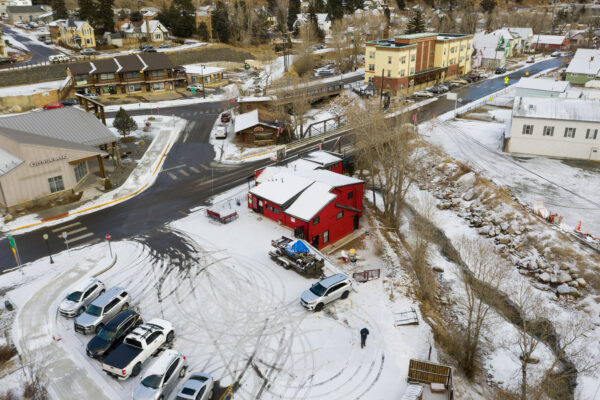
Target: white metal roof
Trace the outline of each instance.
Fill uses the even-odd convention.
[[[351,177],[341,174],[329,171],[327,170],[318,169],[314,170],[301,170],[296,173],[305,178],[327,184],[334,188],[341,187],[353,184],[361,183],[362,181],[356,178]]]
[[[224,68],[206,66],[202,67],[201,64],[187,64],[189,65],[184,65],[184,66],[186,73],[195,74],[197,74],[203,76],[211,75],[220,72],[224,70]]]
[[[285,211],[285,213],[305,221],[309,221],[313,218],[328,204],[337,198],[336,194],[330,193],[331,186],[319,182],[315,182],[304,190],[298,197]]]
[[[594,49],[578,49],[566,70],[567,73],[580,74],[592,75],[596,76],[600,71],[600,50]]]
[[[557,81],[553,79],[541,78],[521,78],[515,86],[515,88],[529,89],[536,90],[556,92],[560,93],[564,92],[569,88],[570,84],[568,81]]]
[[[594,100],[559,98],[525,97],[516,97],[514,102],[513,111],[513,117],[560,120],[569,120],[593,122],[600,122],[600,114],[598,111],[600,108],[600,100]]]
[[[281,171],[269,178],[253,188],[249,192],[253,194],[278,205],[282,205],[291,200],[314,182],[315,181],[286,171]]]
[[[342,158],[336,155],[329,152],[320,150],[321,151],[314,151],[303,157],[302,158],[309,161],[314,162],[323,166],[330,165],[342,161]]]
[[[532,44],[544,44],[561,45],[564,41],[566,36],[562,35],[534,35],[532,40]]]
[[[236,115],[234,123],[234,132],[236,133],[256,125],[259,123],[259,117],[258,108],[249,112],[242,114]]]

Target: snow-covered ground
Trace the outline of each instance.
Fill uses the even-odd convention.
[[[544,201],[549,211],[555,212],[564,217],[564,223],[574,227],[582,220],[582,231],[600,236],[600,210],[596,205],[600,191],[600,168],[590,163],[579,163],[537,156],[514,155],[502,152],[503,139],[507,121],[510,121],[511,110],[493,110],[489,114],[495,116],[496,122],[492,122],[462,119],[449,120],[444,122],[424,124],[430,134],[428,141],[443,148],[445,152],[454,158],[470,165],[478,172],[502,186],[508,187],[522,203],[531,206],[533,201]]]
[[[36,214],[30,214],[16,218],[9,222],[0,222],[0,231],[18,230],[22,232],[32,229],[38,229],[41,225],[48,226],[63,223],[80,215],[96,211],[119,203],[137,195],[152,185],[156,179],[161,166],[165,159],[164,155],[169,151],[181,131],[185,127],[186,121],[179,118],[163,117],[156,117],[156,121],[151,121],[152,129],[145,134],[154,139],[139,162],[124,183],[116,189],[85,202],[68,212],[68,216],[50,221],[42,222]],[[140,131],[146,117],[136,117]],[[140,136],[142,132],[139,131],[132,136]]]
[[[41,93],[53,90],[58,90],[63,84],[65,80],[60,80],[56,81],[43,82],[34,84],[17,86],[4,87],[0,88],[0,97],[17,96],[25,96],[32,95],[37,93]]]
[[[185,355],[191,369],[209,372],[224,386],[236,383],[235,397],[241,399],[367,399],[398,399],[405,389],[408,361],[411,357],[426,358],[432,339],[427,324],[394,328],[394,312],[415,303],[405,296],[390,301],[384,279],[354,285],[356,289],[347,300],[338,301],[319,313],[308,312],[298,303],[301,292],[309,287],[312,281],[272,263],[267,253],[272,238],[292,234],[289,230],[248,210],[244,185],[227,193],[212,209],[224,212],[237,211],[240,218],[226,225],[219,225],[206,218],[202,209],[172,224],[168,227],[192,253],[185,258],[173,247],[165,254],[157,254],[142,243],[135,241],[113,243],[113,250],[119,255],[115,265],[98,276],[108,287],[119,285],[127,288],[133,299],[132,304],[145,318],[161,317],[174,322],[176,334],[174,347]],[[26,356],[34,358],[48,375],[51,392],[60,399],[91,398],[129,399],[132,389],[142,376],[119,383],[102,373],[100,364],[85,357],[85,344],[89,339],[73,332],[72,323],[55,314],[57,305],[72,284],[105,268],[109,262],[107,244],[103,244],[56,255],[53,266],[43,259],[23,268],[28,284],[7,293],[19,310],[15,324],[14,339]],[[386,269],[386,263],[373,254],[374,238],[369,236],[359,252],[361,267],[376,266]],[[0,276],[0,287],[21,281],[20,271]],[[359,330],[366,326],[370,332],[366,348],[361,350]],[[360,266],[339,264],[330,267],[328,274],[340,269],[350,272]],[[236,205],[236,198],[241,200],[241,206]]]

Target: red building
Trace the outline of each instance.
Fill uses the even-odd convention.
[[[258,172],[257,185],[249,191],[248,205],[255,211],[294,230],[294,236],[307,240],[316,248],[322,248],[339,240],[359,228],[359,220],[362,215],[363,181],[341,174],[341,158],[335,162],[324,154],[313,154],[282,167],[268,167]],[[308,160],[308,159],[324,161],[320,164]],[[321,169],[319,165],[330,169]]]
[[[531,50],[565,50],[569,48],[569,41],[565,35],[534,35],[531,44]]]

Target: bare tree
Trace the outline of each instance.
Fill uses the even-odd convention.
[[[419,161],[422,156],[423,152],[419,151],[420,141],[407,127],[405,123],[405,116],[394,118],[387,118],[381,109],[374,103],[369,103],[366,109],[355,108],[349,110],[348,115],[353,128],[359,164],[370,171],[374,186],[378,186],[381,192],[383,211],[393,228],[397,229],[399,225],[399,216],[405,196],[412,185],[418,179],[419,171]]]
[[[496,254],[492,243],[479,239],[465,238],[460,239],[456,246],[464,264],[462,268],[462,278],[465,295],[459,304],[466,317],[465,326],[461,333],[464,349],[463,358],[460,363],[468,376],[472,376],[476,369],[476,362],[480,351],[481,331],[490,323],[490,310],[500,296],[499,288],[506,276],[507,269],[501,258]]]
[[[340,72],[344,72],[346,66],[342,64],[347,62],[348,58],[344,55],[347,49],[347,31],[348,25],[345,19],[334,20],[331,26],[331,44],[334,50],[334,58],[337,66]]]

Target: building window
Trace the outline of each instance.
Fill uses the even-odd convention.
[[[410,73],[411,75],[414,74],[414,68],[410,68]]]
[[[138,78],[140,77],[140,73],[137,71],[133,72],[127,72],[126,75],[127,78]]]
[[[154,83],[153,86],[154,90],[161,90],[165,89],[165,83],[163,82],[156,82],[158,83]]]
[[[400,84],[400,89],[402,90],[404,88],[404,84]]]
[[[446,47],[445,49],[444,47],[443,54],[446,55],[447,51]]]
[[[114,79],[114,73],[102,73],[104,74],[100,74],[100,79],[103,80],[110,80]]]
[[[374,77],[369,77],[368,80],[369,83],[372,84],[374,83]]]
[[[391,70],[388,70],[387,72],[387,76],[388,78],[391,77]]]
[[[313,221],[313,225],[317,225],[320,221],[320,216],[319,218],[318,216],[314,218]]]
[[[459,57],[459,63],[463,61],[463,57]]]
[[[78,182],[80,181],[87,175],[88,171],[86,160],[82,162],[78,163],[76,167],[74,168],[76,180]]]
[[[369,58],[372,59],[376,58],[375,57],[375,52],[370,52],[369,54]]]
[[[338,220],[343,218],[344,214],[344,213],[345,212],[341,211],[337,213],[336,219]]]
[[[454,53],[455,51],[455,47],[451,47],[450,50],[451,53]]]
[[[323,244],[325,244],[329,242],[329,230],[328,230],[324,232],[323,233]]]
[[[92,44],[92,43],[91,39],[87,38],[85,40],[86,44],[88,44],[88,45]]]
[[[596,139],[597,137],[598,129],[587,129],[586,135],[586,139]]]
[[[392,56],[388,57],[388,64],[391,64],[392,62],[392,57],[390,57]]]
[[[532,135],[533,133],[533,125],[523,125],[522,135]]]
[[[565,128],[564,137],[573,138],[575,137],[576,128]]]
[[[161,39],[161,35],[162,34],[158,33],[156,34],[155,35],[155,39],[159,40]]]
[[[543,136],[553,136],[554,130],[554,126],[544,126],[543,132]]]
[[[62,176],[58,176],[49,178],[48,179],[49,184],[51,193],[59,192],[64,190],[64,185],[63,181]]]
[[[400,76],[403,77],[405,76],[405,71],[403,70],[401,71],[400,72]]]
[[[411,61],[415,61],[415,55],[413,55],[415,54],[411,55]]]
[[[264,207],[268,210],[276,214],[280,214],[280,210],[268,204]]]
[[[352,199],[353,197],[353,192],[349,192],[347,195],[347,199]]]
[[[375,71],[375,65],[373,64],[369,64],[369,71]]]
[[[152,78],[153,77],[162,77],[164,74],[163,70],[153,70],[155,71],[151,71]]]
[[[406,57],[405,56],[401,58],[401,63],[404,64],[406,63]]]
[[[138,92],[142,90],[141,84],[137,83],[139,84],[133,84],[128,86],[129,88],[129,92]]]
[[[88,75],[78,75],[74,77],[74,78],[76,85],[84,85],[88,83]]]

